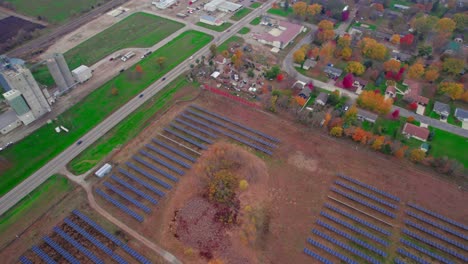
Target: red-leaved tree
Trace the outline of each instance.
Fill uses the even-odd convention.
[[[409,104],[408,107],[409,109],[413,111],[417,109],[417,102],[413,102]]]
[[[400,44],[412,45],[411,44],[413,43],[414,39],[414,35],[412,34],[408,34],[404,36],[405,37],[400,38]]]
[[[350,73],[349,73],[344,77],[343,82],[343,86],[348,89],[352,87],[353,86],[354,78],[352,74]]]
[[[400,109],[397,109],[393,111],[391,115],[393,119],[398,119],[399,117],[399,113],[400,115],[399,110]]]
[[[284,80],[284,75],[282,74],[278,74],[277,77],[277,81],[280,82]]]

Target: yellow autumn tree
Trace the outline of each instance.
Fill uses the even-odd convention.
[[[364,73],[366,69],[364,65],[359,62],[355,61],[352,61],[348,63],[345,69],[346,72],[352,73],[356,75],[360,75]]]
[[[348,60],[352,55],[352,51],[350,47],[346,47],[342,49],[341,52],[341,56],[344,60]]]
[[[318,14],[320,14],[321,10],[322,10],[322,6],[319,4],[316,3],[312,4],[308,6],[306,11],[309,16],[314,16]]]
[[[436,80],[439,76],[439,72],[435,69],[430,69],[426,71],[424,77],[427,81],[432,82]]]
[[[390,40],[391,43],[396,45],[400,44],[400,36],[399,34],[396,34],[392,35],[392,36]]]
[[[332,22],[328,20],[323,20],[318,23],[317,37],[319,41],[324,42],[331,40],[335,37],[335,33],[333,29],[334,25],[333,22]]]
[[[300,1],[298,2],[296,2],[293,6],[293,13],[298,16],[304,17],[306,13],[307,9],[307,3]]]
[[[389,59],[391,60],[386,61],[383,65],[385,71],[397,72],[399,71],[401,66],[401,62],[397,60],[393,59]]]
[[[444,93],[445,93],[450,96],[452,100],[455,100],[460,99],[464,92],[464,86],[462,83],[448,82],[442,82],[439,86],[439,90]]]
[[[293,54],[293,58],[294,62],[301,64],[299,63],[301,63],[305,60],[306,54],[302,49],[300,49],[296,50]]]
[[[384,60],[388,52],[388,51],[385,45],[377,42],[375,39],[365,37],[361,40],[360,45],[361,51],[363,55],[372,59],[380,60],[380,61]]]
[[[343,134],[343,128],[338,126],[333,127],[330,131],[330,135],[331,135],[335,137],[341,137]]]
[[[419,149],[413,149],[410,153],[409,158],[411,161],[416,163],[420,162],[424,159],[426,154],[425,153],[423,150]]]
[[[385,137],[383,136],[380,136],[376,137],[376,138],[372,144],[372,149],[377,150],[377,151],[381,149],[385,141]]]
[[[408,77],[411,78],[416,79],[421,78],[424,74],[424,65],[421,63],[416,63],[409,67],[408,72]]]

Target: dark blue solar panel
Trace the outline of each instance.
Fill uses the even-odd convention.
[[[143,150],[139,150],[139,153],[147,157],[153,161],[175,172],[179,174],[180,175],[184,175],[184,171],[175,167],[165,161],[160,159],[149,153]]]
[[[377,236],[374,235],[361,229],[354,226],[340,219],[330,215],[322,211],[320,214],[321,215],[353,231],[357,233],[373,240],[385,246],[389,246],[389,242],[386,241]]]
[[[430,263],[426,261],[422,258],[418,256],[414,255],[407,251],[401,248],[398,248],[398,253],[399,253],[404,256],[413,260],[420,264],[430,264]]]
[[[448,264],[452,264],[455,263],[451,261],[446,259],[443,257],[417,245],[411,242],[404,239],[400,239],[400,243],[401,241],[403,244],[416,250],[442,262],[443,263]]]
[[[337,240],[334,238],[326,234],[319,231],[320,230],[313,229],[312,232],[318,236],[342,248],[362,258],[371,263],[376,264],[380,264],[380,261],[377,260],[350,246]]]
[[[155,172],[164,176],[170,180],[176,182],[180,181],[175,177],[163,170],[153,165],[148,162],[137,156],[133,156],[132,158],[136,161],[151,169]]]
[[[446,232],[459,237],[465,240],[468,240],[468,237],[460,233],[438,223],[423,217],[410,211],[407,211],[406,213],[411,216],[421,221],[431,225],[440,229]]]
[[[328,247],[323,245],[316,241],[310,238],[308,238],[307,241],[312,245],[318,248],[323,250],[332,255],[349,264],[358,264],[358,262],[342,254],[335,251]]]
[[[213,142],[213,141],[201,135],[186,129],[186,128],[180,126],[174,123],[169,124],[174,128],[175,128],[191,136],[196,138],[209,144],[212,144]]]
[[[190,169],[191,167],[192,166],[178,159],[167,153],[166,152],[159,149],[149,144],[144,145],[151,150],[167,158],[185,168]]]
[[[149,201],[153,204],[157,204],[158,202],[154,198],[142,191],[138,189],[132,185],[122,179],[121,179],[114,175],[112,175],[111,178],[112,179],[133,192],[143,198]]]
[[[139,222],[143,222],[144,218],[140,215],[126,206],[116,200],[109,195],[104,192],[98,188],[95,189],[96,193],[120,209],[124,212],[131,216]]]
[[[395,258],[394,261],[395,264],[407,264],[405,262],[397,258]]]
[[[253,129],[249,127],[243,125],[227,118],[218,114],[212,112],[204,109],[200,107],[195,105],[190,105],[194,108],[201,111],[219,118],[230,123],[249,131],[256,134],[273,141],[279,143],[280,141],[279,139],[275,138],[264,133]]]
[[[142,180],[131,173],[121,168],[118,168],[118,171],[129,178],[140,184],[149,190],[150,190],[154,193],[162,197],[166,196],[165,195],[165,193],[154,187],[150,184]]]
[[[21,256],[19,259],[22,264],[33,264],[33,262],[26,257],[25,256]]]
[[[457,241],[450,239],[445,236],[435,232],[422,226],[415,223],[411,221],[407,220],[405,220],[405,223],[410,226],[428,234],[432,235],[432,236],[451,244],[467,251],[468,251],[468,247],[461,243],[460,243]]]
[[[95,255],[89,250],[83,246],[69,235],[63,231],[63,230],[58,227],[54,227],[53,230],[58,234],[65,240],[76,248],[84,255],[96,264],[104,264],[104,261],[99,258]]]
[[[365,184],[348,176],[339,173],[338,176],[351,182],[355,183],[355,184],[373,191],[379,194],[396,201],[400,203],[400,199],[397,197],[393,195],[380,190],[370,185]]]
[[[356,197],[341,190],[334,187],[332,187],[331,190],[342,195],[343,196],[349,199],[359,203],[372,209],[376,211],[386,215],[392,218],[395,218],[396,216],[394,213],[390,212],[387,210],[377,206],[369,203],[366,201]]]
[[[33,246],[32,249],[33,252],[37,255],[45,262],[48,264],[56,264],[56,262],[47,254],[38,247],[37,246]]]
[[[138,252],[131,248],[126,244],[123,244],[122,247],[122,249],[134,258],[141,263],[146,264],[150,264],[151,262],[143,256],[138,253]]]
[[[146,206],[127,194],[126,193],[115,186],[108,182],[104,182],[104,184],[102,184],[117,194],[124,199],[128,201],[144,211],[144,212],[149,213],[151,212],[151,209]]]
[[[453,220],[439,214],[431,211],[413,203],[408,203],[409,206],[420,211],[439,219],[446,222],[465,230],[468,230],[468,226],[461,224]]]
[[[164,128],[163,130],[181,139],[185,140],[185,141],[190,143],[204,150],[205,150],[208,148],[202,144],[179,133],[173,130],[167,129],[169,128]]]
[[[172,151],[173,152],[186,159],[193,162],[196,162],[196,158],[193,157],[185,153],[184,152],[177,149],[163,142],[153,138],[152,141],[154,143],[158,144],[158,145],[163,147],[167,149]]]
[[[46,236],[42,238],[45,242],[47,244],[56,251],[69,262],[72,264],[79,264],[80,262],[67,251],[49,237]]]
[[[340,186],[359,194],[363,196],[373,200],[383,205],[385,205],[393,209],[398,209],[398,206],[395,205],[377,197],[364,191],[358,189],[345,183],[338,180],[336,180],[335,183]]]
[[[334,262],[329,261],[329,260],[321,256],[307,248],[304,248],[304,253],[312,257],[313,257],[323,263],[327,264],[331,264]]]
[[[172,187],[172,186],[158,178],[142,169],[130,162],[125,162],[126,165],[136,171],[148,178],[157,183],[163,187],[167,189],[171,189]]]
[[[218,136],[213,133],[210,132],[206,130],[196,126],[179,118],[174,119],[179,123],[191,128],[200,132],[213,138],[218,138]]]
[[[379,227],[362,219],[355,216],[351,214],[341,210],[340,209],[330,205],[329,204],[325,204],[325,207],[331,210],[357,222],[365,226],[381,233],[385,235],[390,236],[391,234],[392,233]]]

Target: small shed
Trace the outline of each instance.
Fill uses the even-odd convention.
[[[88,80],[92,77],[92,70],[88,67],[84,65],[82,65],[72,71],[72,75],[74,78],[78,83],[82,83]]]
[[[107,174],[112,170],[112,165],[111,165],[108,163],[107,163],[103,165],[100,169],[95,172],[95,175],[100,178],[104,177]]]
[[[212,73],[211,76],[212,78],[216,79],[220,74],[220,72],[216,71]]]

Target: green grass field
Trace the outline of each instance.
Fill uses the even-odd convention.
[[[230,17],[231,20],[238,21],[245,17],[246,16],[250,13],[252,12],[252,10],[248,8],[243,8],[241,9],[234,14],[234,15]]]
[[[152,98],[149,100],[97,141],[90,147],[85,150],[68,164],[69,171],[77,175],[84,173],[92,168],[97,164],[116,147],[124,144],[139,134],[143,129],[149,125],[150,120],[154,114],[167,108],[173,104],[173,95],[179,90],[184,87],[190,86],[194,88],[198,87],[198,85],[194,83],[190,83],[182,76],[172,82]],[[191,98],[182,98],[184,100]]]
[[[243,35],[249,33],[250,32],[250,28],[246,27],[241,28],[238,32],[238,33]]]
[[[199,26],[215,31],[220,32],[222,32],[229,28],[231,25],[232,27],[232,23],[226,22],[221,25],[222,26],[209,25],[201,22],[197,22],[196,25]]]
[[[96,7],[100,4],[107,2],[109,0],[63,0],[59,1],[53,0],[36,0],[32,1],[28,0],[8,0],[4,2],[8,2],[11,3],[17,12],[28,16],[36,18],[39,16],[44,17],[46,21],[55,24],[60,24],[65,22],[71,18],[76,17],[83,13],[87,12],[91,10],[93,6]]]
[[[250,23],[252,25],[256,25],[260,24],[261,20],[261,17],[256,17],[258,18],[254,18]]]
[[[84,99],[59,116],[57,121],[50,125],[45,125],[11,147],[1,152],[0,158],[7,164],[8,169],[1,171],[2,179],[0,183],[0,195],[3,195],[69,146],[73,144],[83,135],[106,118],[110,114],[150,85],[191,55],[200,49],[212,40],[212,36],[191,30],[183,33],[140,62],[143,72],[139,79],[135,71],[135,65],[94,91]],[[70,129],[68,134],[58,134],[54,132],[54,128],[58,123]],[[166,57],[166,62],[162,70],[155,61],[159,57]],[[113,88],[118,89],[118,95],[112,95]]]
[[[244,43],[244,39],[241,37],[236,36],[232,36],[220,45],[217,47],[217,51],[220,52],[221,52],[228,49],[230,44],[236,42],[241,44]]]
[[[250,7],[255,9],[261,6],[263,4],[256,2],[255,2],[251,4]]]
[[[272,8],[267,11],[267,13],[279,16],[286,17],[292,14],[293,14],[293,10],[291,6],[286,12],[283,8]]]
[[[465,168],[468,168],[468,155],[466,155],[466,147],[468,143],[468,139],[436,128],[430,128],[431,131],[434,131],[434,136],[432,141],[428,142],[431,146],[431,150],[429,152],[430,155],[436,157],[441,157],[446,156],[452,159],[456,159],[457,160],[464,165]]]

